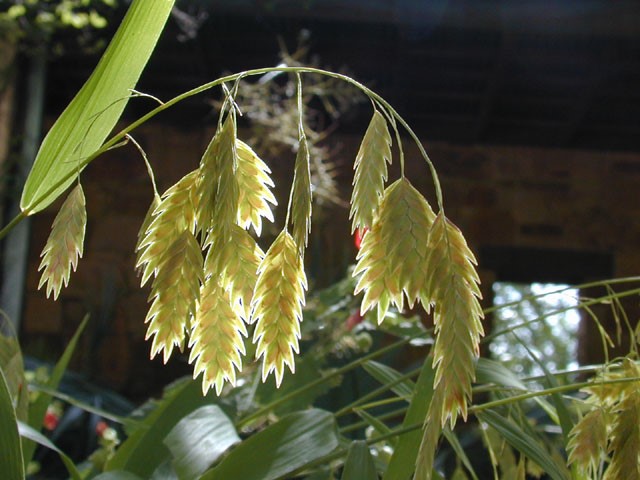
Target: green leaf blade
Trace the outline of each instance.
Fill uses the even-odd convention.
[[[144,478],[150,478],[154,471],[170,456],[170,452],[163,442],[164,439],[180,420],[203,405],[214,403],[214,398],[211,394],[203,397],[200,382],[188,380],[176,385],[172,389],[143,420],[138,422],[138,426],[118,449],[115,454],[106,464],[105,471],[122,470],[128,471]]]
[[[91,76],[61,115],[44,139],[24,188],[20,205],[23,213],[30,215],[44,209],[71,185],[90,157],[100,148],[120,117],[135,86],[155,46],[175,0],[134,0],[114,37]]]
[[[70,476],[73,480],[82,480],[82,476],[72,460],[61,450],[46,437],[38,431],[28,425],[18,421],[18,427],[20,436],[31,441],[31,442],[39,444],[56,452],[67,469]]]
[[[383,478],[385,480],[405,480],[409,479],[415,468],[416,460],[418,451],[422,437],[422,432],[419,428],[414,431],[407,433],[401,436]],[[405,427],[418,423],[423,423],[433,396],[433,383],[435,372],[432,366],[432,357],[427,357],[424,362],[421,372],[418,378],[408,411],[404,418],[402,426]]]
[[[76,348],[78,342],[90,318],[86,315],[85,317],[69,342],[65,350],[52,371],[46,386],[47,390],[56,390],[58,387],[66,369]],[[39,432],[42,426],[45,415],[52,398],[51,394],[41,391],[37,399],[31,406],[29,411],[28,426]],[[35,450],[35,443],[26,440],[23,445],[24,451],[25,464],[28,464],[32,457]]]
[[[3,478],[10,480],[23,480],[25,474],[24,469],[21,445],[19,438],[17,421],[8,386],[6,381],[4,372],[0,368],[0,425],[3,425],[0,429],[0,466],[3,473]]]
[[[175,471],[180,479],[188,479],[197,478],[219,458],[226,450],[241,441],[233,424],[224,412],[216,405],[206,405],[199,408],[179,421],[166,437],[163,442],[171,452],[174,458],[173,463]]]
[[[538,465],[554,480],[568,480],[570,477],[566,467],[558,464],[538,441],[524,431],[514,422],[509,420],[492,410],[486,410],[476,415],[479,420],[486,423],[496,430],[511,446],[533,461]]]
[[[234,448],[230,453],[219,465],[202,476],[200,480],[226,480],[231,479],[254,480],[273,480],[281,478],[330,453],[339,445],[335,418],[331,413],[317,409],[312,409],[287,415],[279,421],[256,434]]]
[[[366,442],[361,440],[353,441],[349,449],[341,478],[341,480],[377,480],[378,478],[373,458]]]

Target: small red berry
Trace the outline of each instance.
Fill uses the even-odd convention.
[[[53,431],[57,426],[59,422],[59,416],[55,413],[51,411],[47,411],[44,418],[43,425],[46,430]]]
[[[101,437],[104,433],[109,427],[109,425],[104,421],[99,421],[96,425],[95,429],[97,436]]]
[[[350,316],[348,318],[346,322],[346,327],[347,331],[351,331],[357,325],[363,321],[363,317],[359,309],[357,311]]]

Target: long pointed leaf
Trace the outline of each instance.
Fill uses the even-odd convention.
[[[4,316],[0,316],[0,367],[3,371],[12,400],[14,406],[17,419],[21,421],[26,421],[28,414],[28,392],[25,378],[23,357],[18,340],[10,320]]]
[[[114,37],[91,76],[62,114],[44,139],[24,188],[21,201],[21,210],[28,215],[35,213],[47,207],[71,184],[84,166],[85,160],[98,150],[117,122],[155,46],[175,0],[134,0]]]
[[[50,390],[56,390],[65,372],[78,343],[79,339],[87,324],[89,317],[85,317],[69,342],[65,350],[52,371],[46,386]],[[29,414],[28,425],[36,431],[40,430],[48,407],[52,399],[52,395],[41,391],[35,401],[32,405]],[[28,441],[23,441],[25,465],[30,461],[35,450],[35,443]]]
[[[467,455],[454,432],[447,428],[443,429],[443,434],[458,457],[460,461],[464,466],[474,480],[478,480],[478,478],[469,459]]]
[[[355,413],[359,416],[366,422],[380,435],[386,435],[391,433],[391,429],[383,422],[374,416],[370,414],[366,411],[361,409],[354,409]],[[392,437],[389,442],[394,449],[397,443],[397,438]]]
[[[569,480],[569,475],[565,467],[558,464],[537,440],[525,432],[514,422],[508,420],[492,410],[487,410],[476,414],[478,419],[488,424],[496,430],[510,445],[537,464],[554,480]]]
[[[349,449],[341,478],[341,480],[377,480],[378,478],[373,458],[366,442],[361,440],[353,441]]]
[[[417,454],[422,438],[422,430],[416,430],[401,436],[383,478],[386,480],[405,480],[409,478],[414,471]],[[435,372],[432,367],[432,357],[427,357],[424,363],[420,374],[416,384],[409,408],[403,422],[403,427],[424,422],[431,399],[433,395],[433,381]]]
[[[173,465],[179,479],[190,479],[197,478],[219,458],[226,450],[241,441],[233,424],[227,415],[216,405],[207,405],[197,409],[182,419],[178,423],[164,439],[164,443],[169,449],[173,456]]]
[[[235,447],[219,465],[202,476],[201,480],[227,480],[231,479],[254,480],[273,480],[281,478],[330,453],[339,445],[334,415],[316,408],[288,415]]]
[[[0,424],[2,427],[0,429],[0,470],[3,474],[3,478],[10,480],[22,480],[24,477],[24,466],[22,458],[22,451],[18,433],[17,421],[14,409],[4,373],[0,367]]]
[[[189,380],[175,387],[160,401],[155,409],[142,420],[138,422],[138,427],[118,449],[115,454],[107,463],[105,469],[106,471],[119,470],[129,471],[143,478],[150,478],[156,469],[170,456],[170,452],[163,442],[165,438],[180,420],[201,406],[214,403],[213,395],[202,396],[201,383]]]
[[[559,393],[556,392],[551,395],[551,400],[555,407],[555,418],[552,416],[553,421],[557,420],[561,428],[565,444],[569,441],[569,435],[575,424],[568,409]],[[546,366],[521,338],[514,333],[513,334],[519,342],[527,351],[529,355],[543,371],[549,388],[551,388],[559,386],[557,379],[551,373]]]
[[[73,480],[82,480],[82,476],[72,460],[62,451],[46,437],[39,432],[28,425],[21,422],[18,422],[19,435],[30,440],[31,442],[39,444],[56,452],[60,457],[68,472]]]
[[[364,363],[362,366],[370,375],[384,385],[399,382],[390,388],[395,393],[404,399],[408,402],[410,401],[414,390],[414,384],[410,379],[398,380],[403,376],[400,372],[384,364],[372,360]]]

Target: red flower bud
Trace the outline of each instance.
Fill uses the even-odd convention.
[[[346,327],[347,331],[351,331],[357,325],[363,321],[363,317],[361,313],[359,309],[349,317],[348,318],[346,322]]]
[[[96,425],[95,429],[97,436],[101,437],[105,431],[109,428],[109,425],[104,421],[99,421]]]
[[[46,413],[43,421],[43,425],[46,430],[53,431],[57,426],[59,422],[59,416],[55,413],[51,411],[47,411]]]
[[[355,233],[354,238],[354,243],[356,247],[358,250],[361,248],[361,244],[363,240],[364,236],[369,229],[366,227],[362,227],[364,228],[358,228]]]

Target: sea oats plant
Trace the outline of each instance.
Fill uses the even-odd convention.
[[[545,388],[535,391],[499,364],[478,357],[484,329],[476,261],[462,233],[445,214],[443,196],[435,168],[416,135],[397,112],[376,93],[346,75],[298,65],[255,69],[217,79],[165,102],[105,141],[129,98],[142,95],[132,90],[174,2],[164,0],[135,0],[114,42],[90,80],[46,138],[23,193],[21,214],[0,232],[1,238],[20,220],[49,206],[66,188],[75,185],[58,213],[42,255],[40,286],[56,299],[82,254],[87,215],[81,185],[81,170],[100,154],[129,142],[136,128],[182,100],[215,87],[222,88],[218,127],[195,169],[161,194],[155,193],[139,233],[135,254],[142,285],[152,283],[145,323],[152,357],[161,354],[166,363],[176,348],[187,351],[194,378],[202,377],[194,390],[190,383],[175,386],[146,420],[105,465],[105,470],[133,471],[143,479],[169,464],[165,446],[172,452],[171,468],[194,468],[198,462],[180,462],[181,451],[172,440],[189,441],[194,424],[208,426],[217,436],[221,424],[228,433],[229,446],[241,442],[223,458],[210,456],[200,471],[181,474],[185,478],[282,478],[315,472],[322,461],[324,479],[342,469],[343,480],[356,478],[365,463],[371,479],[382,473],[384,480],[437,478],[436,450],[443,437],[457,456],[456,474],[478,477],[454,430],[460,417],[475,416],[487,440],[495,477],[524,478],[526,472],[543,471],[555,480],[592,478],[610,480],[640,478],[640,400],[636,345],[625,360],[605,366],[595,379],[561,386],[558,373],[545,371]],[[372,317],[381,329],[402,323],[402,310],[419,306],[435,320],[431,336],[423,328],[326,373],[312,369],[315,359],[300,352],[304,328],[309,329],[309,318],[303,323],[308,284],[304,266],[319,178],[331,176],[315,145],[319,126],[311,124],[307,100],[327,85],[345,85],[371,100],[372,116],[356,156],[349,214],[353,230],[364,234],[353,274],[353,296],[363,294],[352,328]],[[277,204],[269,167],[261,157],[260,143],[239,138],[237,120],[247,102],[254,106],[264,102],[264,84],[286,74],[288,91],[286,116],[268,115],[269,123],[282,122],[278,135],[297,151],[285,218],[275,218],[271,207]],[[340,383],[342,375],[360,366],[383,385],[335,412],[305,409],[267,425],[292,400]],[[261,362],[260,376],[264,382],[272,373],[279,388],[288,369],[294,373],[298,354],[298,374],[311,371],[313,379],[262,406],[245,406],[265,384],[237,381],[253,360]],[[405,174],[404,141],[414,141],[432,174],[436,203],[432,206]],[[402,374],[373,360],[419,339],[432,346],[419,371]],[[565,460],[551,453],[546,435],[525,415],[532,397],[560,430],[569,454]],[[377,434],[366,440],[340,443],[335,420],[354,412]],[[234,397],[239,411],[233,424],[220,408],[213,409],[208,392]],[[264,221],[274,222],[280,232],[264,252],[260,245]],[[409,403],[386,418],[369,413],[375,407],[399,401]],[[581,302],[585,310],[596,303],[615,302],[619,295],[609,292],[605,297]],[[172,424],[160,422],[175,403],[182,416]],[[561,395],[582,387],[589,396],[568,401]],[[262,428],[266,428],[244,442],[235,432]],[[12,409],[3,392],[0,384],[0,415]],[[363,425],[342,425],[341,439]],[[491,395],[484,403],[471,403],[475,392]],[[390,163],[399,163],[400,176],[389,179]],[[140,32],[147,33],[134,46],[122,47]],[[375,395],[391,392],[395,396],[372,402]],[[205,401],[206,414],[190,418]],[[257,118],[261,112],[249,107],[247,117]],[[133,451],[146,461],[135,465]],[[578,409],[584,416],[577,422],[572,419]],[[384,423],[402,417],[402,425]],[[370,450],[379,455],[374,463]],[[255,466],[245,460],[256,457]]]
[[[138,236],[136,267],[140,269],[142,285],[152,280],[146,337],[152,341],[151,356],[162,353],[165,363],[175,348],[190,349],[189,362],[194,364],[194,377],[201,375],[203,393],[213,386],[219,395],[227,382],[232,386],[242,368],[248,334],[256,345],[256,359],[261,359],[263,380],[273,372],[278,386],[283,380],[285,365],[295,372],[295,355],[299,353],[300,327],[307,283],[303,262],[311,225],[312,207],[311,160],[306,134],[302,75],[317,74],[348,82],[370,97],[374,111],[355,160],[350,216],[353,230],[367,231],[357,258],[355,295],[363,291],[361,314],[375,309],[378,323],[383,322],[392,304],[399,312],[418,303],[429,313],[433,308],[435,322],[433,364],[435,369],[434,396],[425,423],[425,435],[418,459],[420,478],[429,478],[438,437],[446,422],[453,429],[459,415],[466,419],[482,330],[476,262],[460,230],[445,216],[439,183],[430,160],[418,144],[433,174],[438,205],[438,214],[404,174],[404,157],[399,124],[417,141],[411,129],[381,97],[348,77],[313,69],[282,67],[297,77],[297,154],[284,228],[264,254],[249,230],[260,237],[263,220],[275,221],[270,207],[276,204],[269,167],[248,144],[238,138],[236,96],[243,78],[279,69],[259,70],[228,77],[207,86],[222,85],[226,95],[215,134],[202,156],[199,167],[153,200]],[[59,251],[61,232],[58,221],[46,246],[42,281],[56,296],[78,259],[68,252],[82,253],[82,236],[77,229],[65,234],[64,251]],[[76,188],[59,214],[85,228],[80,186]],[[394,135],[401,169],[401,177],[388,184],[388,166],[393,160],[391,131]]]

